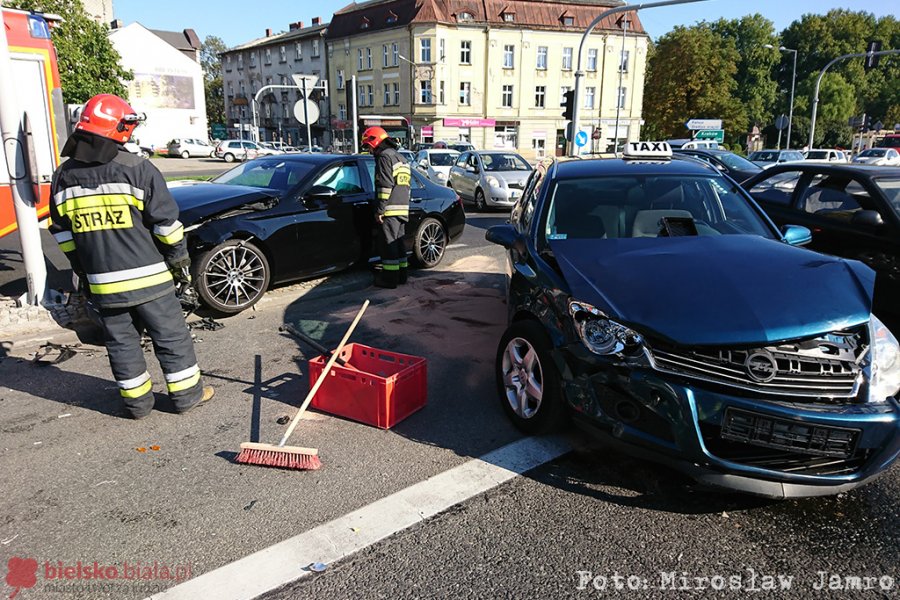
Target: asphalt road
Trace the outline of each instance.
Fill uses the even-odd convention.
[[[187,415],[171,415],[160,393],[157,413],[140,423],[123,419],[102,347],[81,346],[69,361],[40,366],[29,359],[40,341],[15,347],[0,365],[0,565],[15,557],[35,557],[40,567],[36,587],[22,590],[20,598],[139,598],[168,584],[52,593],[47,565],[154,563],[189,567],[193,577],[309,530],[521,438],[503,415],[493,387],[493,355],[505,321],[501,251],[483,241],[485,227],[504,221],[504,215],[470,215],[468,228],[437,270],[415,272],[409,287],[399,292],[359,288],[369,275],[360,271],[334,277],[329,284],[342,292],[299,295],[300,286],[286,286],[268,293],[257,310],[221,320],[225,327],[216,331],[196,330],[198,358],[217,398]],[[900,596],[899,476],[896,468],[869,486],[838,497],[775,502],[704,491],[666,469],[596,446],[578,432],[567,432],[576,451],[479,495],[263,598],[468,598],[647,597],[895,598]],[[313,411],[290,443],[320,448],[324,469],[302,473],[236,465],[231,462],[242,440],[276,441],[284,427],[276,419],[293,413],[308,388],[306,360],[314,354],[277,330],[288,321],[329,346],[335,344],[365,297],[373,302],[352,341],[428,358],[428,405],[388,432]],[[816,591],[820,573],[894,579],[892,589]],[[793,577],[790,590],[759,592],[763,576]],[[741,583],[741,590],[709,590],[714,575]],[[148,353],[151,373],[159,391],[161,376]]]

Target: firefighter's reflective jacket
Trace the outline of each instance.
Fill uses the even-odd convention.
[[[182,224],[178,220],[179,210],[160,172],[148,161],[122,149],[109,163],[85,163],[69,158],[54,174],[51,190],[51,232],[75,269],[86,277],[88,289],[96,303],[103,309],[134,306],[163,296],[173,290],[173,278],[169,267],[185,263],[188,257]]]
[[[376,167],[375,182],[377,201],[377,214],[387,217],[399,217],[404,221],[408,220],[409,210],[411,169],[409,165],[395,149],[389,147],[379,151],[376,157]]]

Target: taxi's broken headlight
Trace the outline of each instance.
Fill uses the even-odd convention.
[[[633,356],[642,354],[643,346],[643,339],[641,335],[627,327],[609,319],[605,314],[588,304],[573,300],[569,304],[569,311],[580,338],[587,349],[596,354],[604,356],[611,355],[620,355]]]
[[[869,321],[870,351],[869,361],[870,365],[869,396],[869,402],[885,402],[888,397],[896,395],[900,389],[900,345],[892,333],[874,314]]]

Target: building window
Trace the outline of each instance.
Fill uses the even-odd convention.
[[[228,94],[229,96],[233,96],[233,83],[229,82],[228,85]]]
[[[265,52],[265,64],[270,66],[271,62],[271,49],[266,47]]]
[[[515,22],[515,13],[511,12],[503,12],[502,17],[504,22]]]
[[[287,76],[282,74],[280,77],[280,84],[283,85],[287,85]],[[282,92],[285,93],[286,95],[286,92]]]
[[[445,83],[442,79],[439,83],[439,95],[438,100],[439,104],[444,105],[445,103]]]
[[[562,63],[562,70],[571,70],[572,66],[573,48],[567,47],[563,48]]]
[[[431,44],[431,38],[422,38],[420,41],[420,62],[425,63],[432,63]]]
[[[445,52],[446,45],[446,40],[442,38],[439,41],[439,48],[438,59],[441,63],[445,63],[446,51]]]
[[[366,47],[366,66],[367,70],[371,70],[372,68],[372,55],[371,48]]]
[[[461,41],[460,46],[460,63],[467,65],[471,64],[471,41]]]
[[[397,43],[392,43],[392,66],[399,66],[399,48]]]
[[[459,90],[459,104],[467,106],[471,104],[471,86],[470,82],[461,82]]]
[[[505,45],[504,48],[503,67],[510,69],[514,68],[514,59],[515,45]]]
[[[394,105],[400,106],[400,84],[398,83],[393,83],[394,103]]]
[[[587,87],[585,90],[584,108],[592,109],[594,108],[596,88],[594,87]]]
[[[347,118],[346,104],[339,104],[338,107],[338,113],[339,119],[344,122]]]
[[[598,49],[588,49],[587,66],[587,71],[597,71],[598,59]]]
[[[318,39],[313,39],[312,42],[312,57],[316,57],[320,56],[320,40]]]
[[[243,54],[239,54],[238,57],[238,69],[242,69],[243,67]]]
[[[574,16],[564,15],[562,18],[562,22],[564,26],[569,27],[575,26],[574,25]]]
[[[366,90],[364,85],[358,85],[358,93],[357,102],[359,106],[365,106],[366,94],[365,95]]]
[[[629,61],[629,57],[630,53],[627,49],[620,52],[620,58],[619,71],[624,73],[628,73]]]
[[[560,104],[563,105],[566,101],[566,93],[572,89],[570,86],[563,86],[559,89],[561,90]]]
[[[344,70],[342,69],[337,71],[337,89],[344,89],[345,85],[345,79]]]
[[[428,80],[421,80],[420,83],[420,104],[431,104],[433,100],[432,97],[432,82]]]
[[[280,46],[279,49],[279,58],[281,63],[287,62],[286,61],[286,50],[285,46]]]
[[[367,96],[367,105],[370,106],[374,106],[374,96],[373,87],[372,85],[368,85],[366,86]]]
[[[265,116],[266,118],[270,118],[272,117],[271,104],[269,103],[265,103],[264,106],[264,110]]]
[[[387,17],[386,19],[386,23],[389,24],[394,24],[398,21],[398,17],[395,13],[391,11]]]
[[[358,71],[362,71],[363,69],[363,51],[360,47],[357,52],[358,56]]]
[[[243,81],[242,80],[239,84],[240,94],[241,96],[245,96],[246,95],[245,90],[245,85]]]
[[[502,107],[512,108],[513,104],[513,85],[502,85]]]
[[[545,102],[546,90],[545,86],[536,86],[535,91],[535,108],[545,108]]]
[[[301,60],[302,58],[302,45],[299,41],[295,43],[295,59],[297,60]]]
[[[389,65],[389,48],[387,44],[383,45],[383,67],[388,67]]]
[[[462,12],[457,15],[457,21],[462,22],[469,22],[475,19],[472,13],[466,12]]]
[[[383,102],[384,106],[389,106],[391,103],[391,91],[390,84],[383,84]]]
[[[617,87],[617,108],[622,109],[626,108],[627,91],[627,87]]]
[[[513,149],[517,149],[517,130],[515,126],[495,126],[495,141],[494,145],[498,148]]]
[[[548,47],[540,46],[537,50],[537,55],[536,68],[539,70],[547,70],[548,51]]]
[[[266,85],[272,85],[273,82],[272,77],[266,77]]]
[[[368,29],[370,25],[370,21],[367,17],[363,17],[363,18],[360,24],[360,30],[364,30]]]
[[[545,148],[546,150],[546,140],[543,138],[532,138],[532,148],[535,154],[536,158],[544,158],[546,155]]]

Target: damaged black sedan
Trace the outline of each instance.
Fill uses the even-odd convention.
[[[509,326],[498,345],[496,373],[500,401],[515,425],[530,433],[546,431],[571,415],[579,425],[632,453],[679,468],[703,484],[772,497],[830,495],[861,485],[889,468],[900,452],[900,347],[893,334],[871,313],[874,272],[861,262],[826,256],[796,246],[810,241],[809,229],[786,225],[779,231],[744,191],[712,167],[689,161],[672,161],[666,144],[630,144],[626,159],[557,161],[533,174],[507,225],[492,226],[486,238],[507,248]]]
[[[242,164],[208,182],[170,182],[188,238],[195,287],[203,303],[222,314],[234,314],[253,306],[272,284],[327,275],[373,259],[374,252],[374,157],[318,154],[289,154],[259,158]],[[415,266],[431,268],[442,262],[448,244],[462,234],[466,220],[461,201],[451,189],[435,185],[414,173],[411,182],[410,220],[406,228],[406,246]]]

